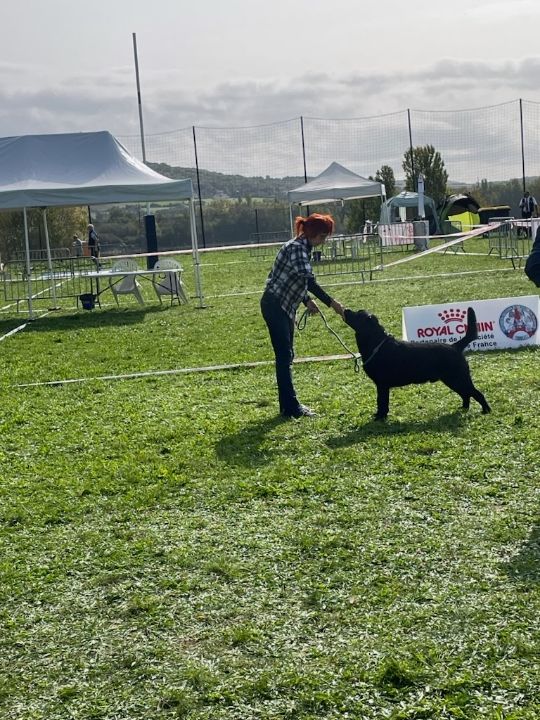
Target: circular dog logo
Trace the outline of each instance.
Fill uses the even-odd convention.
[[[525,341],[529,339],[536,333],[538,325],[538,321],[534,312],[527,306],[518,304],[507,307],[503,310],[499,318],[499,325],[502,331],[508,338],[518,341]]]

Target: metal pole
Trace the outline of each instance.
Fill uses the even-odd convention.
[[[53,309],[58,309],[58,305],[57,301],[55,281],[52,262],[48,230],[47,219],[47,211],[45,207],[42,213],[46,247],[47,259],[49,272],[52,284]]]
[[[301,132],[302,152],[303,158],[304,178],[306,184],[307,182],[307,168],[306,161],[305,142],[304,129],[303,116],[300,117],[301,127]]]
[[[202,202],[199,169],[197,147],[195,126],[192,127],[193,133],[194,148],[196,171],[197,183],[199,202],[199,210],[201,225],[202,240],[203,248],[206,248],[205,232],[203,211]]]
[[[412,131],[411,120],[410,109],[407,109],[408,123],[409,138],[411,159],[412,185],[412,191],[416,186],[416,176],[414,160],[414,156],[412,138]]]
[[[196,226],[194,205],[193,198],[190,198],[189,203],[190,228],[191,232],[192,248],[192,254],[194,266],[195,282],[196,295],[199,299],[199,308],[205,308],[200,267],[200,257],[198,247]]]
[[[136,33],[132,33],[136,78],[138,104],[139,118],[141,140],[142,154],[143,161],[146,165],[146,156],[144,132],[142,105],[140,86],[139,70],[137,50],[137,46]]]
[[[419,172],[418,179],[418,184],[417,188],[418,196],[418,214],[420,219],[425,219],[425,210],[424,191],[425,187],[423,174]]]
[[[29,319],[33,321],[34,317],[32,299],[32,293],[31,270],[30,257],[29,236],[28,232],[27,211],[25,206],[23,210],[24,227],[25,241],[26,265],[27,281],[27,296]]]
[[[293,212],[292,205],[291,203],[289,207],[290,221],[290,233],[292,239],[294,236],[294,227]]]
[[[303,116],[300,117],[301,125],[301,132],[302,150],[303,158],[304,176],[304,180],[306,184],[308,182],[307,175],[306,153],[305,150],[305,142],[304,127]],[[306,215],[309,216],[310,212],[309,206],[306,206]]]
[[[519,99],[520,119],[521,143],[522,172],[522,177],[523,193],[526,189],[525,164],[524,141],[523,109],[522,106],[522,99]]]
[[[257,242],[260,242],[259,231],[258,211],[259,210],[255,208],[254,210],[255,220],[255,229],[257,237]]]
[[[146,155],[143,118],[142,104],[142,100],[140,86],[139,68],[138,59],[136,34],[132,32],[136,80],[139,118],[141,143],[143,163],[146,164]],[[150,215],[150,203],[147,201],[147,210],[146,214]]]

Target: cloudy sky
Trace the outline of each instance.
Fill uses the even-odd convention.
[[[453,110],[497,104],[520,98],[540,103],[540,53],[538,39],[540,12],[539,0],[408,0],[387,0],[377,3],[355,0],[95,0],[4,0],[0,39],[0,136],[107,129],[119,136],[139,133],[132,34],[137,33],[145,133],[158,134],[192,126],[227,127],[258,125],[302,116],[321,118],[358,118],[403,110]]]

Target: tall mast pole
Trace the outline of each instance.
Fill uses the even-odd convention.
[[[146,153],[145,146],[144,129],[142,105],[140,85],[139,68],[138,61],[137,46],[136,33],[132,33],[136,79],[138,103],[139,118],[142,154],[143,161],[146,165]]]

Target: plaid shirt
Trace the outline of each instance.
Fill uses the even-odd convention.
[[[266,289],[279,299],[282,308],[290,318],[294,320],[298,306],[308,299],[308,289],[326,304],[330,306],[331,298],[316,283],[311,265],[311,246],[305,236],[300,236],[285,243],[279,251],[273,266],[266,281]]]

